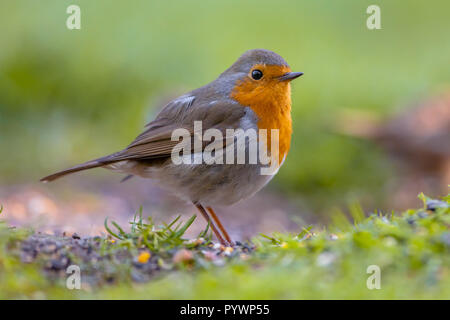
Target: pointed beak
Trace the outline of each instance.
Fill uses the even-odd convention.
[[[303,72],[289,72],[283,75],[278,78],[281,81],[290,81],[299,77],[303,75]]]

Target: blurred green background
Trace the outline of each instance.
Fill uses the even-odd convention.
[[[211,81],[247,49],[263,48],[275,51],[284,57],[295,71],[303,71],[306,75],[292,85],[294,133],[292,148],[283,168],[270,186],[274,191],[295,197],[300,195],[313,208],[318,209],[353,199],[374,205],[385,198],[384,185],[395,173],[392,163],[381,149],[371,143],[332,133],[335,115],[342,109],[367,110],[386,116],[428,96],[449,82],[450,76],[450,1],[349,1],[262,1],[108,1],[104,0],[68,1],[1,1],[0,8],[0,178],[2,184],[33,181],[58,169],[115,151],[126,146],[152,117],[163,99],[194,89]],[[366,7],[377,3],[381,8],[382,30],[367,30],[366,25]],[[67,30],[66,25],[66,9],[71,3],[81,6],[81,30]],[[98,170],[93,176],[105,174]]]

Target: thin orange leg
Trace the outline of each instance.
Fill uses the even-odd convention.
[[[211,207],[207,207],[207,209],[211,215],[213,219],[224,236],[231,246],[234,246],[234,244],[226,230],[212,208]]]
[[[198,203],[194,203],[194,204],[203,216],[205,219],[210,225],[214,233],[221,244],[227,246],[227,244],[217,229],[214,223],[210,218],[208,214],[202,205]]]

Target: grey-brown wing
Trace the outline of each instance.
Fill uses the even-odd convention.
[[[195,104],[194,100],[188,99],[177,106],[178,102],[171,103],[162,110],[155,120],[149,123],[146,130],[137,137],[128,147],[123,150],[110,155],[86,162],[70,168],[63,170],[41,179],[43,182],[52,181],[68,174],[88,169],[105,166],[119,161],[128,160],[146,160],[166,158],[170,157],[173,147],[179,143],[178,141],[172,141],[172,134],[175,129],[184,128],[192,137],[194,134],[194,121],[201,121],[203,133],[206,129],[213,128],[220,130],[225,138],[226,129],[235,129],[240,127],[241,121],[247,114],[247,109],[240,105],[231,101],[216,102],[212,103]],[[224,139],[223,144],[225,145],[228,141]]]
[[[201,134],[206,130],[212,128],[220,130],[225,139],[226,129],[236,129],[240,127],[240,122],[246,114],[246,108],[238,104],[231,101],[224,101],[204,104],[194,104],[181,106],[179,110],[173,109],[168,112],[163,112],[158,115],[156,119],[148,124],[146,130],[141,134],[126,148],[120,152],[111,155],[108,161],[116,161],[133,159],[138,160],[146,160],[154,158],[169,157],[173,148],[179,141],[172,141],[172,135],[173,131],[181,128],[187,130],[193,138],[194,134],[194,121],[200,121],[202,130]]]

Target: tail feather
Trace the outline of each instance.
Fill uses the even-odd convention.
[[[40,179],[41,182],[50,182],[67,175],[70,174],[81,171],[104,166],[110,163],[115,162],[113,161],[106,161],[102,160],[105,158],[102,158],[90,161],[75,166],[55,173],[53,174]]]

